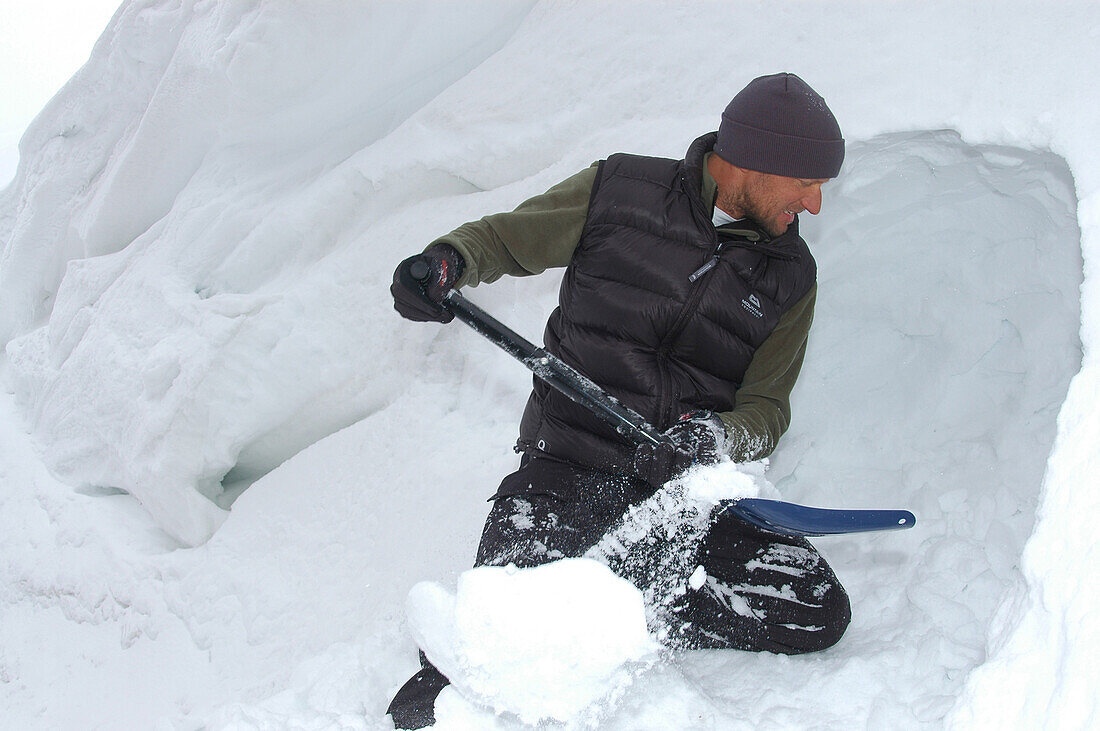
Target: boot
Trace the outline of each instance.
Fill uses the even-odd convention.
[[[387,710],[394,723],[395,729],[411,730],[432,726],[435,722],[434,704],[437,696],[449,684],[449,680],[420,652],[422,669],[406,682],[395,695]]]

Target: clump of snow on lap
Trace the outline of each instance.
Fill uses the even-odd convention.
[[[598,701],[620,694],[636,672],[654,659],[658,646],[648,635],[642,595],[634,587],[601,564],[588,559],[567,559],[523,570],[513,567],[478,567],[460,575],[455,595],[434,582],[415,585],[407,602],[412,633],[429,658],[457,687],[499,712],[510,713],[527,723],[549,720],[572,722]]]
[[[683,485],[686,498],[703,506],[712,506],[722,500],[734,500],[742,498],[759,497],[778,498],[779,494],[771,483],[765,478],[768,460],[740,464],[725,460],[715,465],[699,466],[689,470],[677,480]]]

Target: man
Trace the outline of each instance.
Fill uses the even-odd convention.
[[[769,455],[790,422],[789,396],[802,364],[816,296],[816,263],[798,232],[797,215],[820,212],[822,184],[839,173],[845,150],[838,124],[822,98],[797,76],[783,73],[754,79],[724,110],[719,131],[696,139],[681,161],[616,154],[507,212],[462,225],[398,267],[391,290],[398,312],[411,320],[449,322],[452,316],[438,304],[449,289],[566,266],[559,302],[546,327],[544,346],[670,435],[679,448],[632,447],[602,421],[537,379],[520,425],[521,468],[501,482],[478,548],[477,565],[534,565],[583,554],[633,505],[692,464],[714,462],[724,454],[741,463]],[[723,521],[710,530],[697,558],[708,574],[705,584],[678,599],[673,614],[683,620],[668,641],[682,648],[731,648],[794,654],[824,649],[838,641],[850,619],[849,599],[830,568],[809,542]],[[423,669],[398,692],[389,709],[397,728],[418,728],[434,723],[434,698],[449,681],[422,656]],[[424,283],[413,278],[409,269],[417,260],[430,266]]]

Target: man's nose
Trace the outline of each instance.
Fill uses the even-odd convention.
[[[815,185],[810,190],[800,201],[801,205],[812,215],[816,215],[820,212],[822,201],[821,186]]]

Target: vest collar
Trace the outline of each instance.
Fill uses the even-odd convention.
[[[705,161],[707,153],[711,152],[717,139],[717,132],[711,132],[696,139],[690,146],[685,156],[684,163],[684,173],[688,195],[698,196],[708,217],[712,216],[717,189],[716,182],[706,169]]]

